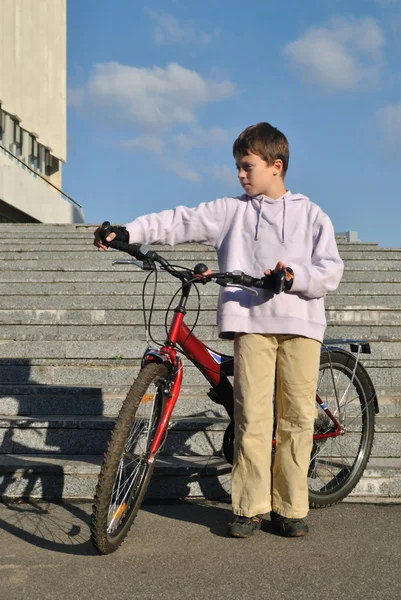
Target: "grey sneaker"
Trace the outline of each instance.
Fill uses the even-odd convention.
[[[299,518],[290,518],[284,517],[273,511],[271,511],[271,524],[274,531],[280,535],[286,537],[301,537],[307,535],[308,531],[308,527],[304,520]]]
[[[259,514],[252,517],[248,517],[244,516],[234,515],[230,523],[229,522],[227,533],[228,537],[246,538],[251,537],[254,533],[254,531],[260,529],[262,523],[263,515]]]

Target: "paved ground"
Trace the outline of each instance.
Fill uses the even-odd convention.
[[[0,570],[1,576],[0,599],[5,600],[92,600],[175,599],[218,600],[255,599],[362,600],[401,599],[401,505],[376,505],[344,504],[324,510],[311,512],[308,520],[311,530],[307,538],[294,540],[281,538],[271,533],[268,520],[254,538],[247,540],[228,539],[223,535],[230,515],[229,508],[226,504],[192,502],[172,505],[148,505],[140,513],[128,538],[117,552],[105,557],[95,554],[89,538],[89,524],[90,505],[18,504],[0,505]]]

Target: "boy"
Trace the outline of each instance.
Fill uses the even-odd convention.
[[[232,503],[233,517],[228,527],[228,536],[248,538],[261,526],[263,514],[271,511],[272,528],[283,536],[300,537],[309,531],[304,519],[308,511],[307,475],[311,451],[315,409],[315,398],[321,346],[326,325],[324,303],[326,293],[337,288],[343,272],[343,264],[337,249],[333,227],[328,216],[305,196],[291,193],[283,184],[290,156],[286,137],[268,123],[259,123],[244,130],[233,144],[233,152],[240,182],[246,193],[240,197],[218,199],[192,209],[180,206],[175,209],[138,218],[124,228],[115,228],[104,242],[98,229],[95,235],[95,245],[103,249],[115,238],[133,243],[172,245],[185,242],[202,243],[216,247],[220,271],[241,270],[256,277],[272,273],[267,267],[274,266],[274,271],[286,270],[287,283],[285,292],[279,295],[265,289],[255,297],[241,290],[221,289],[218,310],[219,337],[234,340],[234,358],[235,441],[232,480]],[[272,398],[276,384],[276,451],[272,477],[271,472],[271,446],[273,423]]]

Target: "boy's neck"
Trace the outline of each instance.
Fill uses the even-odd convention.
[[[264,195],[275,200],[280,199],[283,195],[287,193],[288,190],[287,190],[283,180],[281,178],[280,181],[270,187],[263,192],[261,193]]]

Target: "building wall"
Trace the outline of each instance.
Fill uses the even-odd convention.
[[[45,181],[60,189],[62,185],[61,170],[62,162],[66,162],[66,0],[0,0],[0,221],[59,223],[82,223],[84,219],[83,212],[75,205],[66,200],[65,196]]]
[[[65,162],[66,158],[66,0],[0,0],[0,100],[3,110],[19,118],[21,127],[25,130],[36,134],[40,143],[49,148],[53,155]]]
[[[37,221],[45,223],[84,223],[83,212],[77,207],[62,198],[59,194],[37,175],[33,173],[22,164],[7,153],[0,147],[0,220],[24,221]],[[17,210],[29,216],[29,219],[22,219],[15,215]],[[11,204],[9,199],[13,200]]]

